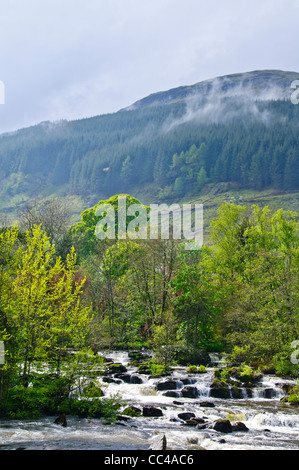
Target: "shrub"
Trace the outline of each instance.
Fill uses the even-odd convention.
[[[207,372],[206,367],[204,365],[196,366],[192,365],[187,368],[187,373],[192,374],[202,374]]]
[[[90,382],[84,389],[83,392],[83,396],[87,398],[97,398],[105,396],[101,388],[94,384],[94,382]]]
[[[108,424],[116,422],[117,418],[117,414],[121,406],[121,400],[118,395],[108,398],[96,399],[96,398],[88,400],[89,399],[84,399],[80,400],[76,399],[72,400],[70,404],[70,413],[78,416],[82,418],[99,418],[104,420],[104,422]]]

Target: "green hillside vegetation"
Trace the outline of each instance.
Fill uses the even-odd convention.
[[[187,88],[182,94],[182,88],[158,94],[159,98],[144,100],[130,108],[111,114],[70,122],[45,123],[13,133],[0,135],[0,197],[1,211],[16,217],[18,211],[29,201],[35,198],[60,197],[71,196],[76,207],[75,212],[78,221],[81,210],[119,193],[126,193],[138,198],[146,204],[159,201],[170,202],[197,198],[203,194],[207,185],[229,183],[234,191],[264,191],[270,189],[287,193],[299,190],[298,128],[299,108],[290,102],[291,80],[299,74],[257,72],[253,74],[242,74],[223,79],[222,88],[212,91],[200,84]],[[265,100],[263,93],[271,88],[271,79],[275,85],[283,83],[284,98]],[[253,81],[251,87],[247,88],[251,76]],[[240,93],[240,86],[244,86],[244,93]],[[236,86],[236,96],[231,92]]]

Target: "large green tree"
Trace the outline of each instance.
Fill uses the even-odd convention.
[[[68,348],[81,349],[86,345],[86,337],[90,320],[90,307],[82,302],[82,292],[85,280],[76,280],[76,256],[73,248],[67,257],[67,261],[64,265],[60,258],[55,258],[55,249],[46,233],[40,227],[35,226],[25,234],[25,240],[19,244],[19,232],[17,228],[8,229],[0,235],[0,244],[3,260],[1,268],[0,285],[1,294],[0,299],[0,340],[4,341],[7,348],[6,362],[3,369],[3,373],[17,363],[22,367],[21,374],[26,378],[30,372],[33,361],[47,361],[55,371],[59,373],[62,358]]]

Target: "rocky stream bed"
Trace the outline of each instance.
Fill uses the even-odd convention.
[[[52,417],[23,421],[0,421],[0,450],[20,449],[29,450],[51,449],[74,450],[152,450],[156,445],[173,450],[299,450],[299,407],[286,403],[282,400],[288,387],[295,383],[272,375],[258,375],[250,386],[237,380],[225,388],[215,385],[215,371],[219,370],[216,363],[211,363],[204,373],[191,373],[183,366],[174,367],[168,377],[153,377],[138,367],[132,354],[125,352],[111,352],[104,366],[106,372],[95,380],[101,387],[105,397],[120,396],[125,403],[119,414],[117,424],[106,425],[99,419],[85,419],[65,416],[63,421],[55,421]]]

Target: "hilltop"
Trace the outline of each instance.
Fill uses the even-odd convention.
[[[238,96],[245,95],[253,99],[257,99],[261,100],[266,99],[289,99],[290,95],[290,84],[299,78],[299,73],[295,72],[288,72],[277,70],[266,70],[262,71],[255,71],[244,73],[238,73],[214,78],[197,83],[190,86],[184,86],[152,94],[136,102],[125,109],[132,110],[147,106],[156,106],[175,103],[194,99],[194,97],[199,98],[210,98],[215,95],[232,96]]]

